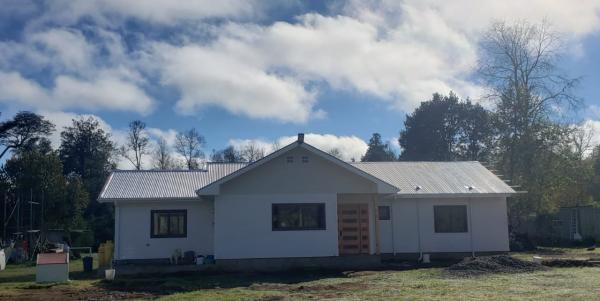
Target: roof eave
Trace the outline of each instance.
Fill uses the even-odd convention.
[[[390,198],[398,199],[415,198],[475,198],[482,197],[480,198],[501,197],[510,197],[516,195],[517,193],[506,192],[494,193],[480,193],[475,192],[471,193],[401,193],[390,196]]]

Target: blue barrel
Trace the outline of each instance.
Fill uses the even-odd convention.
[[[89,256],[82,257],[83,267],[84,272],[91,272],[93,269],[93,257]]]

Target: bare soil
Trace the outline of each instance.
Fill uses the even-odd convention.
[[[83,288],[58,285],[53,287],[36,289],[31,288],[27,289],[19,289],[15,291],[15,294],[5,295],[0,295],[0,301],[26,301],[59,300],[63,301],[80,300],[92,300],[96,301],[113,300],[142,299],[149,299],[157,297],[148,293],[118,291],[108,290],[95,286]]]
[[[343,282],[341,283],[322,285],[300,285],[278,284],[271,284],[267,283],[263,284],[255,284],[250,286],[250,289],[259,290],[268,290],[279,291],[291,294],[297,293],[298,294],[309,294],[320,299],[340,297],[351,294],[356,291],[367,289],[368,284],[361,282]]]
[[[538,263],[521,260],[507,255],[497,255],[495,256],[484,256],[473,258],[466,258],[460,262],[449,266],[446,270],[451,276],[474,276],[493,273],[519,273],[530,272],[547,269],[547,268]]]

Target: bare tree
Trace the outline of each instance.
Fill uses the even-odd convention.
[[[245,161],[250,162],[254,162],[264,157],[265,156],[265,152],[264,148],[259,146],[259,145],[254,142],[250,142],[242,148],[240,152],[241,156]]]
[[[499,151],[504,154],[503,164],[507,167],[508,176],[513,180],[518,165],[524,166],[527,160],[522,154],[536,135],[545,129],[549,118],[558,112],[565,111],[578,105],[581,101],[573,95],[572,90],[579,81],[563,75],[557,66],[562,48],[562,39],[557,33],[553,32],[547,24],[530,24],[525,22],[510,24],[502,23],[494,23],[482,40],[479,67],[479,72],[490,90],[489,98],[495,102],[497,122],[499,133],[499,143],[504,149]]]
[[[129,125],[129,130],[127,143],[120,148],[119,151],[120,155],[127,159],[127,160],[131,162],[135,169],[140,170],[142,169],[142,157],[150,152],[148,148],[150,142],[145,130],[146,124],[139,120],[134,120]]]
[[[333,156],[339,159],[341,159],[343,158],[340,149],[336,148],[332,148],[327,152],[328,154]]]
[[[172,157],[170,153],[170,149],[165,139],[161,137],[157,140],[155,149],[153,154],[153,158],[154,168],[164,170],[172,169],[176,168],[177,165],[175,161]]]
[[[579,161],[583,161],[587,155],[592,153],[593,149],[594,149],[593,138],[595,134],[594,128],[590,125],[584,123],[583,125],[575,127],[571,133],[570,139],[572,144],[573,150]]]
[[[183,156],[185,160],[186,167],[191,170],[199,168],[199,161],[203,156],[202,148],[205,143],[205,138],[194,128],[177,134],[175,144],[175,150]]]

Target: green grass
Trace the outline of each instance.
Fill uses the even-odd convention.
[[[554,268],[533,273],[511,274],[493,274],[467,278],[450,277],[442,268],[425,268],[403,271],[386,271],[347,273],[294,272],[282,274],[256,275],[227,274],[217,275],[169,275],[138,279],[119,279],[110,283],[94,279],[95,274],[87,275],[82,272],[82,265],[80,260],[71,261],[71,281],[65,285],[75,290],[80,289],[83,295],[90,293],[90,289],[111,291],[136,292],[147,297],[157,297],[161,300],[358,300],[554,300],[594,300],[600,295],[600,268]],[[54,288],[34,284],[35,267],[28,265],[9,265],[5,271],[0,272],[0,300],[3,294],[26,294],[33,289],[51,292]],[[543,249],[541,253],[579,256],[590,253],[584,249]],[[517,257],[529,259],[535,253],[517,253]]]
[[[0,292],[14,291],[15,289],[47,287],[57,285],[52,283],[46,284],[35,284],[35,274],[36,270],[35,263],[25,263],[21,264],[7,264],[5,270],[0,272]],[[72,281],[61,285],[84,286],[89,285],[97,281],[95,272],[89,273],[85,273],[83,270],[83,264],[81,259],[71,260],[69,266],[69,276]],[[97,269],[97,259],[94,254],[94,269]]]

